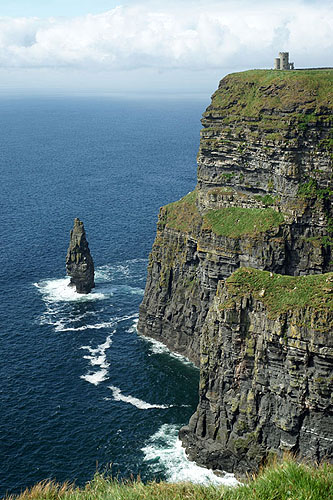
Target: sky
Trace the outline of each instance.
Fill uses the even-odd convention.
[[[180,0],[176,1],[137,0],[0,0],[0,93],[30,92],[45,93],[126,93],[203,94],[214,91],[220,79],[227,73],[255,68],[271,68],[279,51],[290,51],[290,60],[295,62],[295,67],[314,67],[333,66],[333,0]]]

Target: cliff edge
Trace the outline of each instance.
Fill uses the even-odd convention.
[[[157,228],[157,234],[149,260],[146,290],[140,309],[138,332],[162,341],[172,349],[187,356],[201,367],[200,399],[198,409],[190,424],[181,434],[190,456],[204,465],[231,470],[254,470],[270,452],[279,453],[286,449],[315,458],[326,456],[333,458],[332,438],[327,429],[333,426],[332,392],[333,381],[328,375],[333,366],[331,339],[332,331],[332,302],[327,299],[331,291],[333,228],[332,198],[333,104],[333,70],[288,71],[253,70],[229,75],[222,80],[203,116],[198,161],[198,182],[195,190],[180,200],[161,208]],[[283,279],[299,279],[314,274],[319,296],[325,296],[325,312],[319,314],[314,304],[302,302],[302,290],[295,284],[291,294],[301,306],[291,306],[273,321],[262,297],[248,289],[246,297],[233,302],[233,312],[222,305],[231,303],[229,279],[245,268],[270,272],[275,286]],[[299,377],[284,377],[293,355],[300,370]],[[296,335],[299,345],[292,342],[294,325],[302,324],[304,317],[312,317]],[[244,354],[247,340],[252,342],[251,369]],[[307,395],[310,386],[321,402],[314,408]],[[274,407],[282,408],[285,415],[292,410],[292,415],[285,419],[275,417]],[[282,388],[273,392],[271,378],[283,379]],[[257,420],[235,418],[244,411],[258,416]],[[315,377],[325,380],[326,388],[322,395]],[[303,395],[295,407],[289,401],[299,397],[299,391]],[[228,389],[233,386],[231,412]],[[257,386],[257,373],[262,374],[262,384]],[[256,413],[266,413],[266,424]],[[324,329],[317,338],[317,326]],[[258,359],[265,359],[268,366],[259,363]],[[227,338],[229,355],[224,344]],[[278,348],[277,359],[272,353]]]

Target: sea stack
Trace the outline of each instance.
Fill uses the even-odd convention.
[[[67,253],[66,260],[66,267],[67,273],[71,278],[69,286],[75,287],[77,292],[83,294],[87,294],[95,287],[94,280],[94,263],[89,248],[83,223],[79,218],[74,218],[74,226],[70,233],[70,242]]]

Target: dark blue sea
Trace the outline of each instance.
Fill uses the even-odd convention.
[[[24,488],[46,478],[83,484],[91,479],[96,471],[107,471],[124,478],[139,474],[145,480],[156,478],[174,481],[188,479],[205,481],[213,475],[188,461],[177,437],[178,429],[189,420],[197,405],[198,370],[187,360],[168,351],[163,345],[138,335],[136,328],[139,307],[144,291],[147,261],[154,237],[159,206],[178,199],[194,188],[196,181],[196,156],[199,144],[200,117],[208,103],[204,100],[158,99],[125,99],[106,97],[57,97],[49,98],[0,98],[0,218],[1,224],[0,257],[1,301],[0,364],[0,495],[19,492]],[[83,220],[96,271],[96,288],[87,296],[79,295],[69,288],[65,270],[65,257],[74,217]]]

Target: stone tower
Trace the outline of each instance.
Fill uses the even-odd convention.
[[[289,53],[287,52],[279,52],[280,64],[280,69],[283,70],[289,70]]]
[[[289,63],[289,52],[279,52],[279,57],[275,58],[274,63],[274,69],[277,70],[293,70],[294,68],[294,63]]]

